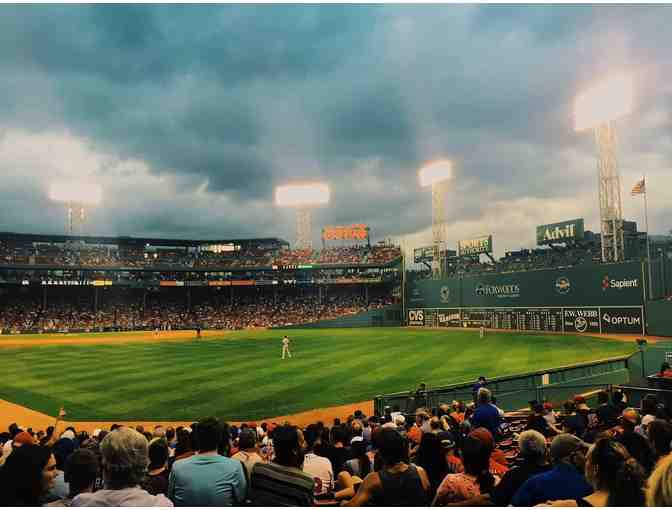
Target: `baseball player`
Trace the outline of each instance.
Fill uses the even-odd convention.
[[[282,343],[282,358],[284,361],[286,354],[290,359],[292,356],[289,347],[290,342],[289,338],[285,335],[283,338]]]

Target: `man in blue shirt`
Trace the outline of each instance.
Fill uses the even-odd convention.
[[[511,502],[513,506],[521,506],[528,507],[554,500],[581,499],[593,493],[593,489],[586,480],[583,473],[585,458],[582,448],[583,444],[578,437],[568,434],[558,434],[551,444],[550,451],[553,462],[553,467],[550,471],[534,476],[526,481],[515,494]]]
[[[217,450],[223,435],[222,427],[217,418],[212,417],[201,420],[197,425],[194,431],[199,449],[197,454],[186,459],[175,461],[169,479],[168,496],[176,506],[240,506],[245,500],[247,489],[247,483],[241,462],[219,455]]]
[[[498,408],[491,404],[491,392],[486,388],[483,387],[478,390],[477,399],[477,406],[471,419],[471,422],[473,429],[483,427],[489,430],[493,437],[496,440],[501,422],[501,417]]]

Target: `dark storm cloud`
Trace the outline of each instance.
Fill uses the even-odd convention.
[[[659,86],[670,79],[666,29],[671,17],[667,8],[587,6],[331,6],[173,5],[0,6],[0,128],[35,133],[69,133],[101,157],[95,172],[120,180],[124,196],[116,197],[116,209],[100,213],[101,226],[125,234],[148,233],[155,235],[278,235],[291,238],[291,213],[278,211],[272,204],[273,186],[291,179],[327,179],[333,187],[332,205],[315,212],[315,223],[370,222],[376,237],[416,231],[430,223],[428,194],[418,188],[417,169],[428,159],[449,156],[455,161],[456,178],[449,195],[451,221],[488,221],[482,201],[512,201],[523,198],[572,201],[577,189],[589,189],[594,183],[594,149],[590,137],[572,132],[571,105],[575,92],[595,75],[617,67],[644,66],[648,77],[642,84],[641,115],[669,108],[671,91]],[[625,142],[637,153],[670,155],[660,138],[670,119],[659,120]],[[134,182],[135,171],[118,167],[132,160],[146,165]],[[158,193],[161,183],[150,175],[173,179],[170,193]],[[35,185],[40,182],[40,169],[35,166]],[[33,215],[19,224],[29,227]]]

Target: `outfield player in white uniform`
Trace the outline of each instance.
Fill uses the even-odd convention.
[[[480,328],[480,338],[483,339],[485,335],[485,329],[483,325],[481,325]]]
[[[292,357],[291,354],[289,347],[290,342],[289,338],[285,335],[283,338],[282,343],[282,359],[284,360],[286,355],[290,358]]]

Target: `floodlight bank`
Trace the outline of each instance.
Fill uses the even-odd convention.
[[[625,74],[620,74],[604,80],[584,92],[576,97],[574,107],[574,116],[575,130],[580,131],[593,128],[629,114],[633,110],[634,94],[634,88],[632,76]]]
[[[102,201],[102,188],[99,184],[77,181],[59,181],[51,184],[49,192],[49,198],[54,201],[59,202],[73,203],[91,205],[99,205]]]
[[[420,169],[419,176],[421,186],[426,187],[447,180],[451,179],[453,174],[452,169],[452,163],[447,160],[441,160],[429,164]]]
[[[286,185],[277,187],[275,195],[276,204],[280,206],[293,207],[307,207],[327,204],[330,199],[330,187],[325,184],[315,183],[313,184],[306,184]]]

